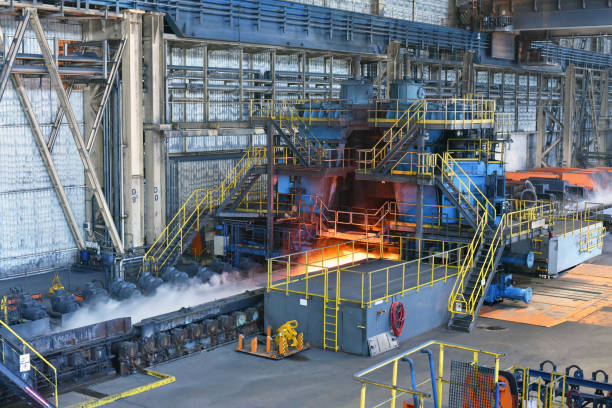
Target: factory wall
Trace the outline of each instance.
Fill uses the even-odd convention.
[[[257,53],[243,53],[242,61],[243,73],[242,79],[243,91],[241,96],[240,89],[240,51],[236,49],[208,51],[208,75],[207,88],[209,93],[206,99],[203,90],[202,70],[204,51],[203,47],[187,48],[168,47],[166,63],[169,69],[167,84],[167,119],[169,123],[227,122],[248,120],[249,111],[248,101],[252,99],[271,98],[272,88],[269,83],[271,67],[271,53],[266,51]],[[301,86],[295,83],[301,81],[301,63],[299,53],[275,56],[276,79],[274,89],[275,99],[296,99],[303,98]],[[324,77],[311,76],[307,82],[308,97],[319,97],[329,96],[327,81]],[[321,56],[307,59],[306,69],[307,73],[324,73],[329,71],[330,61]],[[334,59],[333,64],[333,75],[348,75],[350,71],[350,62],[346,59]],[[340,91],[340,85],[336,80],[332,91],[337,98]]]
[[[17,96],[10,81],[0,103],[0,279],[14,275],[34,273],[48,268],[66,266],[75,262],[77,249],[38,150]],[[85,218],[85,186],[84,171],[68,127],[65,123],[60,130],[52,155],[78,224],[83,225]],[[48,76],[38,77],[24,77],[25,86],[44,135],[48,138],[58,107],[56,95],[51,86]],[[53,37],[70,40],[80,40],[82,36],[81,24],[42,20],[42,24],[53,48]],[[11,16],[5,15],[0,17],[0,24],[5,33],[4,48],[8,50],[17,26],[17,20]],[[72,92],[71,100],[78,122],[83,123],[83,92],[77,89]],[[32,30],[28,29],[21,49],[23,53],[41,54]]]
[[[261,130],[249,129],[221,129],[217,130],[196,130],[170,133],[166,138],[168,155],[166,199],[167,217],[172,217],[194,190],[216,188],[236,165],[246,150],[251,146],[264,146],[266,142],[266,136]]]
[[[431,24],[442,25],[448,25],[449,9],[449,0],[384,0],[383,16]],[[293,0],[296,2],[363,13],[371,14],[377,1],[375,0]]]

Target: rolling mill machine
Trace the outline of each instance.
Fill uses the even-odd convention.
[[[588,204],[573,207],[526,194],[515,197],[506,180],[504,156],[510,133],[505,115],[496,112],[495,102],[471,94],[460,98],[428,99],[423,86],[407,78],[391,83],[388,99],[376,99],[373,83],[356,72],[355,78],[342,83],[341,99],[299,100],[251,100],[247,110],[253,125],[266,128],[267,145],[251,147],[224,181],[215,189],[194,191],[143,258],[143,270],[156,276],[183,257],[202,252],[202,246],[210,245],[214,254],[238,265],[244,256],[268,258],[265,322],[274,327],[296,318],[313,346],[370,355],[390,348],[400,341],[444,323],[456,330],[471,331],[484,301],[495,302],[508,298],[530,301],[531,291],[513,287],[509,273],[520,270],[538,274],[545,267],[557,273],[600,253],[605,231],[599,218],[602,208]],[[562,263],[556,262],[559,252],[542,251],[542,240],[557,242],[545,248],[561,248],[574,255]],[[213,243],[202,239],[205,224],[213,221],[217,226]],[[304,324],[316,314],[316,323]],[[411,331],[400,330],[405,323]]]

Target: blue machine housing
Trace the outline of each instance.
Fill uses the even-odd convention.
[[[503,300],[504,299],[513,299],[520,300],[528,304],[529,304],[532,298],[532,288],[527,288],[523,289],[514,287],[512,284],[512,274],[501,275],[499,281],[492,283],[485,297],[484,301],[488,303],[495,303]]]
[[[468,161],[466,160],[459,163],[461,168],[478,188],[497,209],[497,223],[502,213],[502,204],[505,200],[505,172],[503,163],[487,163],[483,161]],[[442,211],[448,219],[457,219],[459,215],[457,208],[449,208],[445,207]],[[456,169],[458,175],[462,182],[467,186],[467,181],[461,170]],[[451,200],[443,196],[441,205],[452,206]],[[461,188],[461,184],[458,180],[455,184],[457,188]]]
[[[366,79],[354,79],[345,81],[341,85],[341,98],[345,103],[359,105],[364,105],[369,104],[374,95],[374,90],[372,82]]]

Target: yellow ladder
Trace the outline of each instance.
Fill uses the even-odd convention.
[[[333,299],[329,297],[329,270],[324,271],[324,284],[323,325],[323,349],[325,350],[330,349],[334,351],[338,351],[338,312],[340,303],[339,299],[340,289],[340,271],[339,269],[335,271],[336,283],[334,290],[335,295]]]

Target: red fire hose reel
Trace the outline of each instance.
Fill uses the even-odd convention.
[[[391,324],[393,331],[394,335],[397,337],[401,336],[402,331],[403,331],[405,315],[405,310],[403,304],[400,302],[393,302],[391,306],[390,312],[390,316]]]

